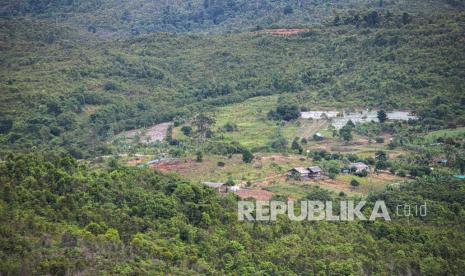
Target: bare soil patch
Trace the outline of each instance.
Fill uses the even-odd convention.
[[[236,194],[236,195],[242,199],[253,198],[256,200],[262,201],[266,201],[270,200],[273,196],[274,194],[271,192],[264,190],[240,189],[242,190],[237,191]]]
[[[167,130],[173,124],[169,122],[157,124],[150,127],[146,129],[139,129],[123,132],[115,136],[118,138],[134,139],[137,135],[139,140],[134,142],[146,144],[152,143],[157,141],[161,141],[165,138]]]
[[[305,29],[296,29],[298,28],[290,29],[283,28],[281,29],[268,29],[263,31],[264,33],[272,35],[288,36],[295,35],[308,31]]]

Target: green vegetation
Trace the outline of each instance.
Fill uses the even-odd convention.
[[[465,252],[464,218],[464,184],[454,184],[439,176],[426,178],[370,196],[369,203],[377,199],[386,200],[390,212],[394,214],[398,202],[431,206],[426,217],[400,217],[393,215],[391,222],[378,221],[374,223],[291,222],[283,216],[276,222],[263,224],[237,221],[236,202],[231,196],[221,197],[207,187],[185,182],[173,176],[162,175],[153,171],[119,166],[106,170],[94,170],[72,158],[30,154],[26,155],[8,155],[0,164],[1,179],[0,194],[0,229],[0,271],[4,274],[52,274],[56,275],[75,274],[186,274],[302,274],[320,273],[343,274],[385,273],[400,274],[416,273],[436,275],[440,273],[458,275],[463,271],[463,256]],[[321,189],[308,188],[308,198],[341,200],[340,196]]]
[[[465,185],[462,178],[465,170],[465,53],[464,49],[465,7],[463,0],[346,0],[253,0],[205,0],[171,1],[128,0],[54,1],[4,0],[0,12],[0,275],[427,275],[461,275],[465,269]],[[332,201],[336,211],[342,200],[365,201],[371,208],[377,199],[386,202],[393,221],[355,222],[291,221],[283,215],[271,222],[245,222],[237,220],[237,199],[250,195],[279,199]],[[301,111],[324,111],[346,112],[376,111],[379,122],[348,121],[341,129],[328,114],[312,119],[301,119]],[[402,205],[427,206],[427,215],[403,216],[397,212]],[[386,115],[393,110],[411,111],[419,120],[393,120]],[[300,173],[288,174],[290,168],[316,166],[317,177],[302,177]],[[225,182],[226,188],[211,189],[200,182]]]
[[[378,11],[380,20],[375,26],[330,23],[312,26],[307,33],[286,37],[244,32],[235,34],[209,36],[189,34],[160,33],[135,37],[107,38],[77,28],[72,24],[63,27],[45,19],[26,20],[19,16],[2,18],[2,63],[0,88],[2,92],[0,104],[1,129],[0,142],[3,151],[19,151],[35,147],[46,149],[60,148],[78,158],[112,153],[118,150],[106,143],[115,134],[125,130],[143,127],[181,117],[188,118],[203,110],[209,112],[220,106],[242,102],[248,98],[278,94],[307,107],[326,105],[342,109],[350,106],[411,109],[420,115],[424,129],[444,128],[451,124],[460,126],[463,122],[463,63],[465,59],[461,41],[464,25],[462,10],[439,9],[444,16],[434,16],[428,13],[413,16],[409,25],[397,24],[396,20],[402,16],[392,4]],[[261,113],[276,109],[275,105],[264,105]],[[423,6],[435,7],[434,0]],[[364,19],[365,10],[360,10],[360,17]],[[221,124],[235,121],[229,118]],[[300,14],[294,6],[294,15]]]

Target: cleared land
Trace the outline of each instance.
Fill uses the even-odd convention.
[[[148,144],[163,140],[166,136],[167,129],[173,124],[169,122],[158,124],[148,127],[150,128],[139,129],[123,132],[117,135],[116,136],[115,140],[130,140],[130,142]]]

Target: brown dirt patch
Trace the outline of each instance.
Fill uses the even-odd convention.
[[[270,200],[273,196],[273,193],[265,190],[258,190],[246,189],[242,189],[238,191],[237,190],[236,195],[242,199],[252,198],[256,200],[262,201],[266,201]]]
[[[167,160],[165,161],[160,161],[159,163],[150,165],[150,168],[158,170],[162,172],[175,172],[179,173],[182,172],[189,171],[191,166],[189,162],[183,162],[179,160]]]
[[[139,129],[123,132],[117,135],[116,137],[118,138],[122,138],[133,139],[137,134],[139,137],[139,143],[146,144],[164,140],[168,128],[173,124],[169,122],[166,123],[163,123],[154,125],[146,129]]]
[[[128,163],[126,164],[134,166],[139,164],[143,162],[144,161],[139,158],[135,158],[137,159],[133,159],[126,162]]]
[[[299,159],[303,157],[295,156],[291,156],[275,155],[272,155],[268,156],[263,156],[259,157],[259,160],[264,161],[269,161],[267,160],[274,161],[283,162],[299,160]]]
[[[268,29],[263,31],[264,33],[272,35],[288,36],[295,35],[308,31],[305,29],[287,29],[283,28],[281,29]]]

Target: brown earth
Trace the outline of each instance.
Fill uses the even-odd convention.
[[[139,129],[123,132],[117,135],[116,138],[124,138],[131,139],[138,135],[140,138],[138,142],[139,143],[148,144],[146,143],[151,143],[165,139],[166,133],[168,129],[172,124],[173,123],[168,122],[167,123],[163,123],[154,125],[146,129]]]
[[[246,189],[242,189],[238,191],[237,190],[236,195],[242,199],[253,198],[256,200],[262,201],[266,201],[270,200],[273,196],[273,193],[265,190],[258,190]]]
[[[280,29],[269,29],[262,31],[267,34],[276,35],[287,36],[294,35],[308,31],[305,29],[287,29],[284,28]]]

